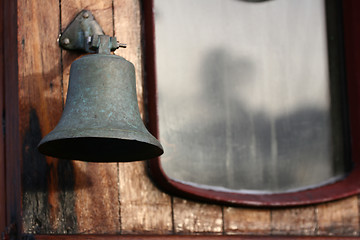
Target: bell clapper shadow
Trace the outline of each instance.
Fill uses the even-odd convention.
[[[77,160],[93,162],[126,162],[149,159],[159,156],[163,153],[163,148],[157,139],[148,132],[140,116],[136,94],[135,68],[132,63],[119,56],[110,53],[120,47],[126,47],[125,44],[118,43],[115,37],[106,36],[90,11],[83,10],[74,19],[59,38],[59,44],[63,49],[95,53],[86,55],[72,63],[70,71],[69,85],[65,107],[59,123],[51,132],[42,139],[38,146],[38,150],[43,154],[62,159]]]

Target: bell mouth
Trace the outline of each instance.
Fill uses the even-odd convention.
[[[127,162],[150,159],[160,156],[164,152],[161,146],[135,140],[113,138],[91,137],[76,137],[72,138],[56,139],[41,143],[38,147],[39,152],[43,153],[43,154],[58,158],[72,160],[79,160],[93,162]]]

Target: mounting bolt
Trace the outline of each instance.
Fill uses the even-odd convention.
[[[65,38],[64,40],[63,38],[63,44],[66,45],[70,44],[70,42],[69,38]]]
[[[88,18],[89,17],[89,13],[87,12],[86,11],[83,15],[83,18]]]
[[[127,45],[123,43],[117,42],[117,47],[120,48],[121,47],[122,48],[126,48],[127,46]]]

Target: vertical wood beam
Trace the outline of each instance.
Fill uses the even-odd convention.
[[[65,190],[58,184],[68,177],[58,171],[58,167],[62,165],[57,159],[46,157],[37,151],[37,145],[43,136],[55,127],[61,115],[62,104],[60,50],[56,42],[59,32],[59,0],[43,0],[38,2],[19,0],[17,8],[18,12],[18,29],[19,95],[19,119],[20,145],[17,150],[21,153],[20,157],[22,161],[22,205],[22,222],[23,226],[22,231],[26,233],[66,233],[71,222],[66,222],[71,214],[63,215],[64,211],[71,208],[71,203],[64,199],[60,200]]]
[[[360,36],[360,15],[358,14],[360,7],[360,1],[354,0],[342,0],[343,19],[343,26],[345,50],[346,73],[347,81],[350,82],[352,87],[348,87],[347,94],[350,102],[357,102],[360,91],[360,73],[359,69],[360,59],[360,50],[359,46]],[[349,106],[351,131],[353,133],[360,133],[360,127],[359,122],[360,116],[360,112],[355,110],[358,109],[357,103]],[[352,149],[352,158],[357,160],[360,156],[360,152],[357,145],[353,144]],[[356,210],[355,206],[356,202],[354,198],[350,198],[349,206],[342,205],[348,213],[349,209]],[[354,218],[351,222],[353,227],[353,231],[351,228],[346,228],[348,233],[354,232],[354,233],[359,231],[359,226],[355,226],[356,221]],[[352,134],[352,143],[358,143],[360,140],[359,138],[360,134]],[[357,197],[357,221],[359,222],[360,213],[359,210],[359,197]],[[319,214],[324,214],[325,209],[332,207],[324,206],[319,209]],[[324,230],[328,229],[329,223],[324,222],[320,225],[325,226]],[[352,212],[350,216],[355,217],[355,213]]]
[[[3,32],[7,34],[4,37],[4,59],[7,59],[4,62],[4,75],[5,87],[4,85],[5,96],[4,103],[6,111],[5,120],[5,157],[7,161],[6,166],[6,185],[7,193],[6,197],[7,209],[7,217],[6,222],[7,226],[16,223],[18,231],[19,232],[21,228],[21,190],[20,170],[21,166],[20,155],[21,157],[21,147],[19,133],[19,126],[18,85],[18,61],[17,16],[18,0],[13,1],[3,1],[4,7],[3,9],[4,19],[6,19],[6,25],[4,21],[4,25]]]
[[[145,162],[135,162],[131,163],[119,163],[120,188],[121,210],[122,233],[127,233],[131,234],[136,233],[171,233],[172,229],[171,206],[171,201],[169,196],[161,192],[155,187],[147,176],[145,169]],[[143,80],[142,37],[142,26],[141,5],[140,0],[114,0],[114,6],[115,34],[119,41],[127,44],[127,48],[117,50],[116,54],[120,55],[134,64],[136,73],[136,87],[140,111],[143,118],[144,115],[143,90]]]
[[[4,71],[4,63],[5,59],[4,54],[4,1],[0,0],[0,58],[0,115],[1,113],[0,125],[1,129],[0,130],[0,232],[4,232],[6,225],[6,200],[5,177],[5,153],[4,155],[5,150],[4,135],[3,127],[5,126],[4,117],[5,110],[4,107],[5,94],[4,89],[5,76]]]
[[[168,195],[159,191],[150,181],[147,177],[146,174],[143,162],[135,162],[131,163],[119,163],[120,187],[121,212],[122,234],[172,234],[172,224],[170,199]]]

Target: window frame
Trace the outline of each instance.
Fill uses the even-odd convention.
[[[350,152],[353,169],[346,178],[337,182],[314,188],[293,192],[269,194],[252,194],[224,192],[203,189],[188,185],[175,181],[167,176],[161,166],[160,158],[150,160],[148,166],[149,174],[157,186],[164,191],[174,195],[191,199],[196,200],[222,204],[233,205],[268,206],[266,207],[292,206],[305,205],[326,202],[351,196],[360,193],[360,150],[357,150],[356,146],[360,145],[360,111],[355,105],[360,95],[360,70],[356,68],[360,63],[360,48],[358,42],[360,42],[360,24],[355,24],[360,21],[360,17],[356,15],[356,10],[360,10],[360,1],[352,0],[339,0],[339,3],[342,8],[343,30],[345,62],[347,97],[348,97],[349,123],[351,142]],[[157,113],[156,65],[155,32],[155,28],[153,12],[153,0],[143,2],[144,12],[145,60],[145,72],[147,91],[147,97],[149,117],[149,127],[151,132],[158,138],[159,132]]]

